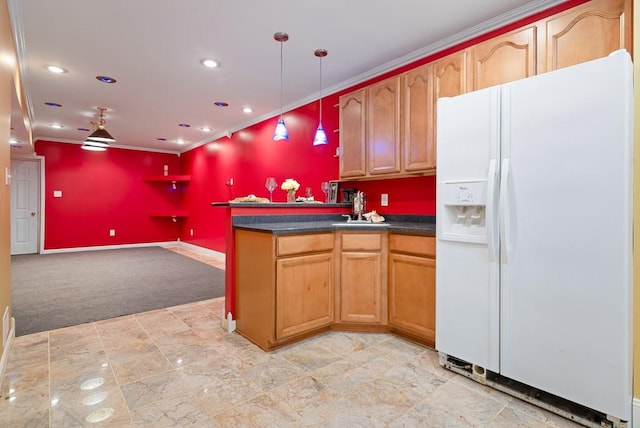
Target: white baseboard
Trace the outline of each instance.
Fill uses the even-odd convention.
[[[632,425],[630,425],[634,428],[640,428],[640,398],[633,398],[633,404],[632,421]]]
[[[223,262],[225,261],[225,253],[220,252],[206,248],[202,247],[182,241],[180,240],[179,245],[205,255],[213,257]]]
[[[2,388],[2,383],[6,370],[7,364],[15,335],[15,318],[11,317],[11,329],[5,344],[2,355],[0,359],[0,391]]]
[[[100,246],[82,247],[78,247],[58,249],[54,249],[42,250],[39,254],[61,253],[70,252],[86,251],[103,250],[118,249],[131,248],[148,247],[159,246],[180,245],[180,241],[168,241],[164,242],[156,242],[146,243],[128,244],[114,245]]]

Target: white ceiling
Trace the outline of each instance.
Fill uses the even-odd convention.
[[[316,48],[328,49],[328,56],[323,59],[323,94],[334,92],[478,34],[562,2],[558,0],[445,0],[137,0],[8,0],[20,66],[34,138],[79,143],[89,134],[76,128],[93,128],[89,121],[96,121],[98,105],[106,107],[106,128],[117,140],[114,146],[181,152],[277,114],[280,108],[280,44],[272,38],[276,31],[288,32],[290,38],[283,46],[283,102],[286,110],[318,98],[320,61],[312,54]],[[199,63],[204,57],[219,60],[220,67],[208,70]],[[52,74],[44,68],[54,63],[68,70],[65,74]],[[95,79],[100,74],[118,79],[116,84],[104,84]],[[228,102],[227,108],[214,107],[214,101]],[[62,103],[62,108],[47,107],[44,102]],[[248,115],[240,110],[250,105],[254,112]],[[52,129],[50,123],[62,123],[64,129]],[[191,128],[178,127],[179,123],[189,123]],[[175,142],[180,137],[186,142],[181,146]],[[201,131],[204,126],[211,127],[211,132]]]

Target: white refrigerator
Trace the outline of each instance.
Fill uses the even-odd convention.
[[[632,404],[632,87],[633,66],[627,51],[618,51],[605,58],[451,98],[439,99],[437,112],[436,349],[441,353],[582,405],[619,420],[630,421]]]

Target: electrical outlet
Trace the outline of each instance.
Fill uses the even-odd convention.
[[[112,237],[116,235],[116,233],[115,229],[110,229],[109,233],[109,237],[110,236]]]
[[[381,194],[381,206],[388,206],[388,194]]]
[[[194,234],[194,230],[192,229],[190,229],[190,236],[193,236]]]

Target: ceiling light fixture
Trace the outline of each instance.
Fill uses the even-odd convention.
[[[99,122],[91,122],[92,124],[97,125],[97,129],[87,137],[83,144],[82,148],[86,150],[103,151],[110,146],[108,144],[117,141],[105,129],[104,113],[107,109],[104,107],[98,107],[99,113]]]
[[[58,74],[65,73],[67,72],[67,70],[59,66],[53,65],[49,65],[45,67],[50,71],[50,72]]]
[[[320,59],[320,66],[319,79],[320,83],[319,98],[319,124],[314,137],[313,145],[315,146],[328,144],[328,142],[326,134],[322,124],[322,58],[327,56],[328,52],[324,49],[318,49],[314,51],[314,55]]]
[[[116,79],[108,76],[96,76],[96,79],[104,83],[116,83],[117,81]]]
[[[55,129],[62,129],[64,126],[60,124],[56,123],[54,123],[49,126]]]
[[[284,32],[276,32],[274,35],[274,39],[280,43],[280,116],[273,136],[273,140],[289,140],[289,134],[283,119],[283,43],[287,41],[289,38],[288,34]]]
[[[200,61],[202,65],[208,68],[215,68],[219,66],[219,64],[217,61],[210,59],[203,59]]]
[[[248,114],[253,112],[253,109],[252,108],[247,106],[242,109],[243,112]]]

